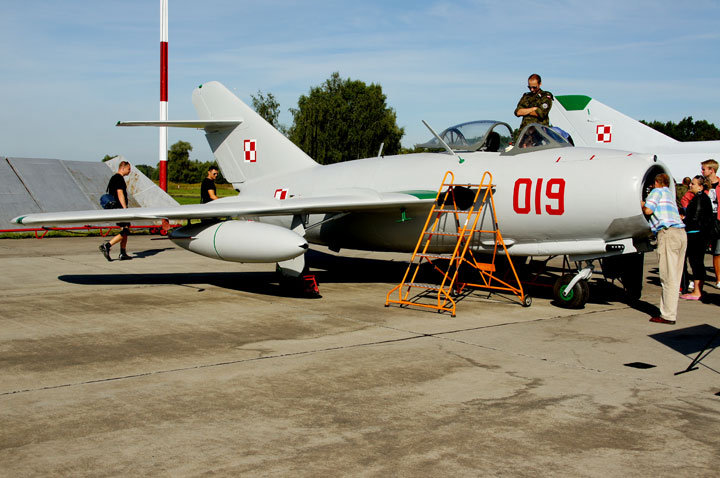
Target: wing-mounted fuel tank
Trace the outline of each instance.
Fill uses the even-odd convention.
[[[179,246],[192,252],[211,258],[227,261],[250,263],[268,263],[285,261],[296,257],[306,252],[308,245],[304,238],[292,231],[278,226],[248,221],[231,220],[221,222],[196,224],[183,227],[173,231],[170,235],[170,239]]]

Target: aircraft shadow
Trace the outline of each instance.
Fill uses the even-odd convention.
[[[204,290],[203,286],[210,285],[226,289],[279,297],[306,297],[301,291],[280,282],[279,276],[273,272],[182,272],[178,273],[87,274],[62,275],[57,278],[65,282],[81,285],[171,285],[190,287],[200,291]],[[320,285],[321,294],[323,283],[351,284],[356,283],[386,283],[389,289],[401,282],[409,262],[357,257],[349,257],[330,254],[310,249],[306,254],[306,262]],[[624,301],[624,295],[621,287],[612,282],[601,279],[595,279],[590,283],[591,291],[589,302],[593,304],[606,305],[611,302]],[[554,276],[560,273],[560,268],[548,267],[547,273],[534,278],[532,282],[526,282],[521,273],[523,288],[531,297],[552,300]],[[657,307],[642,301],[633,301],[631,306],[650,315],[658,315]],[[479,296],[490,294],[495,297],[503,297],[512,301],[518,299],[511,293],[484,290],[480,289],[472,292]],[[172,248],[160,248],[136,253],[134,257],[145,258]]]
[[[408,265],[408,261],[390,261],[367,258],[338,256],[310,249],[306,254],[306,261],[311,269],[320,269],[314,271],[320,284],[325,283],[387,283],[390,288],[396,285],[402,280]],[[526,282],[521,266],[515,266],[520,268],[519,274],[523,283],[523,289],[532,297],[553,300],[553,285],[556,277],[562,272],[560,267],[546,266],[547,273],[536,277],[532,282]],[[624,301],[624,294],[622,288],[615,284],[601,279],[595,279],[590,283],[591,291],[589,302],[593,304],[606,305],[613,301]],[[496,297],[500,296],[516,301],[516,296],[509,292],[500,292],[480,289],[473,292],[479,296],[491,294]],[[459,296],[460,301],[466,294]],[[654,307],[647,303],[648,308]],[[553,305],[559,305],[554,300]]]
[[[226,289],[280,297],[294,296],[277,283],[277,275],[272,272],[210,272],[208,273],[148,273],[126,274],[86,274],[62,275],[57,278],[64,282],[80,285],[105,285],[112,286],[135,285],[174,285],[192,288],[200,292],[205,290],[204,286],[208,285]]]

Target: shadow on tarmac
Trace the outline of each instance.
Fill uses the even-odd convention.
[[[716,327],[706,324],[671,330],[655,334],[648,335],[664,345],[689,358],[696,358],[692,355],[705,351],[703,358],[705,357],[720,345],[720,336]],[[720,371],[704,366],[708,369],[720,375]]]
[[[113,274],[86,274],[62,275],[57,278],[64,282],[81,285],[131,286],[136,285],[173,285],[191,287],[200,292],[206,290],[202,286],[209,285],[231,290],[244,291],[253,293],[277,296],[287,296],[281,290],[277,282],[277,277],[275,273],[267,272],[245,272],[241,273],[229,272],[210,272],[208,273],[161,273]]]
[[[173,250],[175,248],[171,247],[166,247],[168,248],[161,248],[135,252],[133,254],[133,258],[145,258],[154,256],[162,252],[169,250]]]
[[[279,297],[305,297],[305,295],[280,282],[278,274],[271,272],[251,272],[205,272],[153,273],[91,274],[61,275],[57,279],[70,283],[82,285],[174,285],[192,287],[202,292],[204,284],[232,290]],[[323,283],[345,284],[362,283],[384,283],[388,285],[388,291],[402,280],[408,265],[406,261],[385,260],[369,258],[340,256],[310,249],[305,256],[307,265],[314,274],[321,288]],[[590,284],[591,291],[589,302],[593,304],[606,305],[613,301],[624,301],[624,296],[621,286],[597,277]],[[554,276],[543,274],[531,283],[524,283],[523,287],[531,297],[550,300],[554,299],[552,289]],[[642,301],[634,301],[631,306],[652,315],[657,315],[657,307]],[[141,258],[150,257],[172,248],[160,248],[135,253],[135,257]],[[499,296],[514,300],[515,296],[510,293],[492,292],[495,297]],[[548,273],[560,274],[560,268],[548,267]],[[478,290],[475,294],[484,295],[490,291]]]

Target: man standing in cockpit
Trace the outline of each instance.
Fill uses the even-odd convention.
[[[520,131],[528,124],[533,123],[537,123],[549,126],[549,113],[552,106],[553,96],[550,92],[541,89],[541,77],[537,74],[531,74],[528,79],[528,88],[530,91],[522,96],[514,112],[515,116],[523,118],[518,131]]]

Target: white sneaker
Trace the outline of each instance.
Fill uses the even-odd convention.
[[[688,290],[694,290],[694,281],[689,281],[688,286]]]

